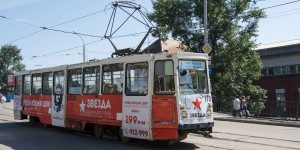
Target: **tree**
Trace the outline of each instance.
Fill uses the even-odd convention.
[[[23,59],[21,55],[20,54],[21,50],[16,46],[9,44],[10,45],[5,45],[1,47],[0,54],[0,86],[3,87],[8,84],[7,83],[6,78],[8,74],[14,73],[14,72],[23,70],[25,69],[25,65],[21,63],[22,59]]]
[[[266,91],[258,86],[252,84],[252,82],[259,79],[261,75],[261,65],[259,55],[252,50],[256,46],[255,41],[259,19],[265,17],[264,12],[256,7],[255,8],[256,0],[209,0],[207,8],[208,12],[208,39],[212,49],[211,57],[213,61],[211,65],[212,69],[211,79],[213,90],[213,95],[219,98],[231,108],[231,102],[235,95],[245,95],[252,99],[263,100],[266,98]],[[149,14],[149,18],[156,23],[157,27],[152,35],[165,39],[169,36],[180,41],[191,48],[194,52],[198,52],[204,44],[203,17],[203,0],[161,0],[153,2],[154,13]]]

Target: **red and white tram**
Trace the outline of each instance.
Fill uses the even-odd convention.
[[[211,132],[214,125],[210,84],[208,72],[208,57],[206,54],[194,53],[164,53],[160,54],[150,54],[136,55],[106,59],[90,62],[19,72],[15,74],[14,115],[16,120],[29,118],[30,122],[34,123],[38,122],[46,126],[49,125],[85,131],[99,137],[103,135],[111,135],[120,137],[122,141],[127,141],[133,138],[152,140],[180,140],[186,138],[188,133],[197,130],[205,130]]]

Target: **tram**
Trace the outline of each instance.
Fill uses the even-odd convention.
[[[212,100],[209,75],[208,70],[208,54],[182,52],[176,53],[143,54],[104,59],[84,63],[65,65],[55,67],[24,71],[15,73],[14,117],[16,120],[29,119],[30,124],[40,123],[44,126],[54,126],[78,130],[100,137],[107,135],[117,137],[123,141],[127,142],[134,138],[149,140],[162,140],[175,141],[185,139],[190,132],[201,131],[211,131],[214,125]]]

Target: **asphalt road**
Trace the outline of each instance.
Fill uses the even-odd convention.
[[[56,127],[44,128],[41,126],[33,126],[28,124],[28,120],[22,121],[13,121],[12,110],[2,109],[0,104],[0,150],[61,150],[59,149],[68,150],[76,150],[123,149],[121,150],[132,149],[182,149],[186,150],[193,149],[203,149],[207,150],[214,149],[241,149],[245,150],[254,149],[263,149],[261,150],[269,149],[273,150],[280,149],[296,149],[300,150],[300,128],[279,126],[266,125],[246,123],[222,121],[215,121],[214,133],[212,134],[213,138],[205,138],[202,134],[194,133],[189,134],[187,139],[173,145],[169,145],[165,142],[155,142],[140,140],[135,140],[130,143],[123,143],[114,139],[98,138],[84,134],[80,132],[70,130]]]

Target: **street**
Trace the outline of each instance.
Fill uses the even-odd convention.
[[[189,134],[187,139],[173,145],[169,145],[165,142],[155,142],[140,140],[135,140],[130,143],[123,143],[114,139],[98,138],[78,132],[56,127],[44,128],[41,126],[35,126],[29,125],[27,120],[23,121],[13,121],[12,111],[5,109],[0,104],[0,150],[8,150],[12,149],[19,150],[27,149],[34,150],[70,149],[75,150],[87,149],[91,150],[102,149],[273,149],[300,149],[300,128],[253,124],[223,121],[215,121],[214,133],[212,133],[213,138],[205,138],[202,134],[194,133]]]
[[[300,137],[299,139],[300,132],[300,128],[288,127],[276,126],[255,124],[234,122],[220,121],[216,121],[213,135],[213,139],[203,138],[198,135],[194,134],[190,134],[189,138],[183,141],[190,143],[194,143],[197,147],[205,149],[273,149],[271,150],[280,149],[300,149]]]

